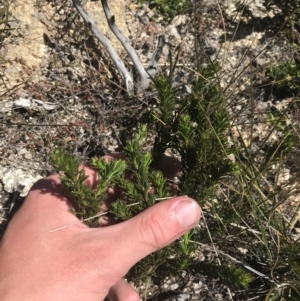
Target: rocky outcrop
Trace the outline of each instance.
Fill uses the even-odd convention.
[[[45,42],[44,37],[47,36],[51,37],[56,31],[58,27],[62,25],[60,21],[66,13],[61,3],[56,4],[52,2],[38,2],[27,0],[12,1],[9,7],[9,25],[11,30],[8,31],[7,36],[1,45],[0,56],[5,61],[1,71],[4,81],[0,85],[0,95],[13,88],[18,87],[30,77],[36,76],[38,81],[40,64],[48,59],[49,49]],[[100,2],[87,1],[86,8],[90,15],[103,32],[112,42],[117,51],[122,49],[119,43],[108,28]],[[121,31],[127,36],[128,32],[125,12],[126,0],[120,0],[116,1],[110,1],[109,5],[116,19],[116,23]]]

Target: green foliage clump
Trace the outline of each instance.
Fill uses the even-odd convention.
[[[280,132],[282,138],[274,141],[270,141],[269,142],[267,138],[261,148],[265,153],[263,162],[265,163],[265,166],[269,165],[271,161],[272,164],[279,160],[285,155],[292,151],[296,144],[296,138],[290,125],[290,121],[286,113],[279,111],[274,105],[270,111],[266,113],[265,117],[266,119],[266,123],[270,128],[270,134],[275,131]]]
[[[99,183],[95,189],[86,184],[87,177],[82,169],[79,168],[79,162],[77,159],[61,150],[56,150],[52,156],[51,159],[54,166],[58,171],[62,171],[64,174],[60,177],[62,182],[72,197],[76,200],[76,204],[74,212],[82,221],[87,219],[86,224],[91,227],[94,227],[98,225],[97,219],[88,219],[91,217],[98,214],[102,203],[108,198],[107,191],[108,187],[114,186],[120,178],[124,177],[124,175],[126,164],[124,160],[116,160],[107,162],[101,158],[94,158],[92,161],[91,166],[98,170],[98,177]]]
[[[145,124],[138,127],[137,132],[124,150],[126,156],[126,160],[120,160],[106,161],[101,158],[93,158],[91,164],[98,172],[98,176],[99,182],[97,187],[91,188],[85,183],[87,179],[82,170],[78,171],[79,167],[79,162],[73,157],[59,150],[54,153],[52,157],[52,161],[57,170],[65,172],[61,177],[61,180],[69,192],[77,201],[78,207],[75,213],[78,216],[90,227],[98,227],[99,206],[108,198],[107,188],[117,186],[122,189],[124,197],[113,202],[110,212],[115,218],[116,222],[127,220],[161,200],[171,196],[171,192],[161,172],[152,167],[152,158],[151,153],[143,151],[143,147],[147,137],[147,128]],[[153,276],[157,276],[158,270],[160,276],[165,275],[169,275],[176,270],[177,272],[187,267],[191,260],[189,257],[191,252],[195,249],[195,244],[189,243],[190,233],[182,242],[178,242],[151,255],[136,265],[130,272],[131,279],[135,281],[141,280],[145,280]],[[95,219],[89,218],[95,215]],[[172,255],[172,259],[168,258]]]
[[[277,65],[278,66],[273,66],[268,69],[267,74],[273,83],[273,91],[274,95],[280,98],[285,97],[294,96],[298,96],[300,91],[300,65],[298,60],[289,60],[285,62]]]
[[[149,101],[149,108],[153,100],[156,104],[144,114],[144,122],[137,126],[135,135],[127,144],[123,151],[125,159],[108,162],[100,158],[93,158],[91,164],[98,172],[99,183],[98,187],[89,188],[85,175],[78,170],[79,162],[60,150],[53,155],[53,162],[57,169],[64,172],[61,180],[77,203],[74,213],[90,227],[98,227],[98,218],[90,220],[91,215],[98,217],[101,204],[108,198],[107,189],[114,186],[123,195],[113,202],[109,212],[118,223],[134,216],[165,198],[176,195],[187,195],[195,199],[203,208],[202,224],[179,239],[169,246],[147,257],[131,269],[127,278],[136,282],[179,275],[180,271],[187,270],[195,274],[200,273],[211,279],[217,279],[234,289],[246,289],[260,278],[266,282],[265,300],[279,300],[286,295],[293,300],[298,300],[300,262],[299,255],[299,244],[292,241],[291,234],[298,217],[298,212],[290,222],[281,210],[281,206],[294,192],[295,182],[291,179],[283,185],[279,180],[285,163],[285,157],[295,146],[295,137],[288,110],[281,112],[275,108],[263,115],[267,133],[260,137],[254,136],[251,128],[257,121],[254,110],[248,115],[249,123],[240,125],[239,115],[230,120],[228,106],[236,106],[236,101],[226,98],[225,93],[238,77],[233,77],[223,90],[220,84],[218,74],[221,67],[215,62],[210,61],[200,62],[202,55],[197,53],[195,73],[185,86],[173,86],[173,75],[176,67],[171,65],[169,76],[163,74],[154,79],[157,96]],[[272,82],[273,94],[278,98],[289,96],[299,96],[299,61],[290,60],[266,70]],[[176,193],[170,190],[169,182],[175,179],[166,179],[159,170],[166,151],[170,151],[179,157],[181,166]],[[298,14],[294,5],[298,1],[277,2],[279,1],[265,1],[266,5],[279,4],[289,11],[285,21],[285,29],[297,28],[297,21],[291,17]],[[151,4],[162,14],[170,18],[182,8],[164,0],[152,0]],[[205,246],[203,253],[212,260],[202,262],[194,256],[199,245]],[[151,149],[146,150],[150,137],[155,139]],[[250,137],[245,135],[245,130],[250,132]],[[273,132],[278,139],[271,137]],[[230,135],[231,145],[227,144]],[[256,268],[256,264],[263,269]],[[235,128],[233,134],[232,124]]]
[[[78,171],[79,164],[77,160],[59,151],[53,155],[53,165],[65,173],[61,178],[63,183],[78,203],[76,214],[84,220],[94,215],[98,216],[100,205],[108,197],[107,188],[115,186],[122,190],[122,198],[113,202],[110,211],[116,222],[121,222],[134,216],[158,202],[175,194],[167,184],[167,180],[160,171],[160,167],[165,151],[169,148],[177,152],[181,160],[181,172],[177,195],[187,195],[193,198],[202,205],[215,193],[216,185],[221,178],[232,173],[235,167],[228,157],[229,149],[226,136],[229,126],[225,99],[215,77],[218,70],[218,64],[211,63],[199,70],[202,74],[191,82],[190,92],[183,92],[185,97],[177,98],[176,91],[172,86],[172,78],[161,75],[154,82],[158,92],[157,103],[157,110],[148,114],[147,123],[139,125],[133,139],[128,142],[124,150],[124,156],[127,160],[117,160],[108,162],[100,158],[93,158],[91,164],[98,172],[99,186],[93,189],[89,188],[85,183],[86,179],[82,171]],[[129,275],[133,281],[145,280],[151,277],[177,276],[181,270],[191,269],[195,263],[195,259],[191,256],[197,247],[196,243],[192,241],[198,231],[194,230],[184,235],[182,239],[148,257],[140,262],[130,271]],[[237,283],[239,278],[243,287],[247,284],[246,278],[248,274],[240,272],[239,277],[236,267],[227,270],[226,277]],[[144,148],[147,138],[156,135],[152,150],[146,152]],[[98,220],[88,220],[88,226],[97,226]]]
[[[139,0],[138,2],[142,3],[149,2],[150,8],[151,8],[156,12],[163,16],[167,19],[169,20],[171,19],[182,12],[183,10],[191,5],[191,0],[148,0],[150,1],[144,0]]]
[[[169,197],[171,194],[166,184],[166,180],[160,171],[151,167],[152,157],[150,153],[142,150],[147,137],[147,129],[146,125],[141,125],[134,137],[125,148],[124,153],[126,157],[128,178],[122,177],[118,182],[119,187],[121,188],[125,195],[126,205],[124,205],[124,200],[117,200],[112,205],[112,211],[117,219],[123,220],[127,219],[146,209],[156,203],[158,199]]]
[[[249,273],[245,272],[245,270],[238,266],[225,262],[221,265],[217,265],[213,266],[208,262],[201,262],[194,265],[194,270],[200,271],[211,279],[221,279],[223,283],[235,288],[236,289],[244,289],[249,287],[249,285],[253,279]]]
[[[297,49],[300,44],[300,25],[299,21],[300,15],[300,0],[289,0],[285,1],[277,0],[265,0],[264,4],[267,10],[272,12],[272,17],[270,16],[266,17],[264,26],[268,28],[269,30],[277,35],[279,32],[284,34],[289,40],[292,45]]]
[[[179,187],[179,193],[183,195],[188,195],[194,198],[201,204],[213,193],[214,186],[224,175],[229,174],[234,171],[234,165],[228,157],[230,150],[227,143],[226,132],[229,128],[225,99],[221,89],[217,83],[215,77],[218,70],[218,64],[212,63],[200,71],[202,75],[192,82],[191,87],[192,93],[188,93],[181,99],[176,99],[175,94],[171,86],[171,79],[162,76],[158,77],[155,82],[159,95],[160,104],[158,109],[154,115],[154,124],[155,132],[159,133],[156,137],[153,149],[153,156],[156,157],[164,153],[167,148],[175,148],[181,157],[182,171]]]

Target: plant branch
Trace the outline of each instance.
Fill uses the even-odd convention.
[[[126,68],[123,62],[120,58],[116,51],[113,47],[109,39],[104,36],[97,26],[94,21],[88,14],[81,4],[80,0],[72,0],[74,5],[79,13],[85,21],[93,33],[105,48],[109,54],[122,78],[125,81],[128,92],[132,92],[134,86],[132,78],[129,72]]]
[[[106,0],[101,0],[101,1],[103,8],[109,27],[114,34],[120,42],[130,57],[136,70],[139,75],[140,81],[141,84],[145,82],[148,77],[149,77],[143,66],[134,49],[126,38],[118,28],[115,23],[115,16],[112,15],[109,8]],[[146,87],[139,87],[143,89],[148,88]]]
[[[165,43],[165,39],[164,35],[160,35],[158,38],[158,44],[153,54],[152,59],[147,69],[148,74],[152,77],[154,77],[156,74],[157,69],[157,65],[160,59]]]

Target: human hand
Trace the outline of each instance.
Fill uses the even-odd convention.
[[[78,220],[69,210],[72,204],[60,182],[58,174],[40,180],[33,186],[20,210],[16,214],[10,223],[0,245],[0,291],[1,299],[6,301],[23,300],[30,301],[41,300],[48,301],[83,300],[96,301],[103,300],[107,295],[112,301],[132,300],[139,300],[138,295],[122,278],[135,263],[151,253],[169,244],[197,224],[200,217],[200,209],[196,202],[186,197],[177,197],[157,204],[131,219],[119,224],[102,228],[89,228]],[[92,186],[97,184],[96,172],[88,167],[83,167],[88,178],[87,183]],[[55,232],[49,231],[73,223],[77,223],[72,226]]]

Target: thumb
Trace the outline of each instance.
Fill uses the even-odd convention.
[[[122,258],[123,268],[128,270],[140,260],[151,253],[160,249],[169,244],[198,224],[201,214],[201,210],[199,206],[194,200],[187,197],[178,197],[156,204],[133,218],[122,223],[114,226],[116,231],[121,234],[118,241],[119,245],[118,249],[119,251],[114,254],[117,262],[119,258]]]

